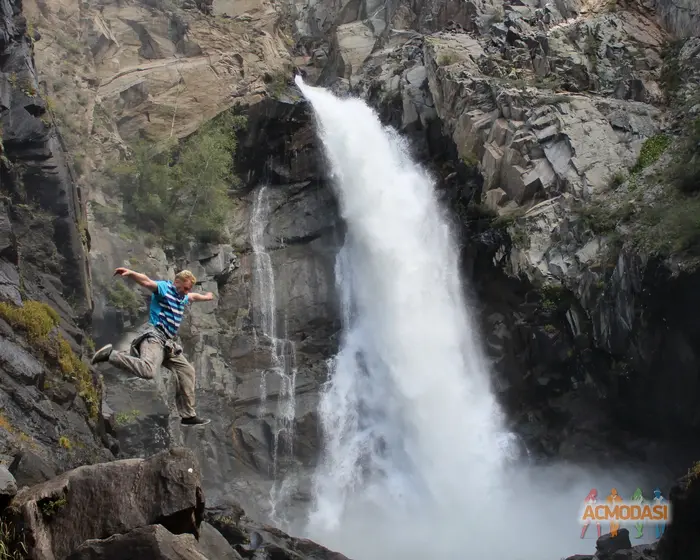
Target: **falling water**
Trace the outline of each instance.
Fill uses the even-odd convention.
[[[309,87],[297,76],[297,84],[312,105],[347,232],[345,242],[337,258],[336,279],[342,302],[343,339],[321,398],[320,415],[324,432],[324,452],[314,478],[314,505],[309,516],[307,535],[358,560],[378,560],[387,558],[453,560],[472,558],[483,560],[543,560],[575,553],[581,546],[576,515],[592,484],[588,472],[570,467],[535,471],[511,460],[513,436],[504,429],[503,416],[490,387],[490,376],[462,289],[458,253],[429,175],[412,161],[406,146],[396,132],[382,126],[376,114],[360,99],[339,99],[323,89]]]
[[[261,370],[261,380],[260,389],[261,401],[259,413],[261,417],[265,414],[270,376],[279,384],[276,412],[272,428],[273,434],[273,477],[275,481],[271,496],[271,506],[274,514],[278,500],[278,473],[280,447],[286,452],[287,457],[293,457],[296,378],[297,374],[295,345],[287,337],[287,323],[285,315],[283,323],[283,332],[278,336],[278,323],[274,273],[271,259],[264,242],[264,234],[268,225],[270,204],[268,187],[262,185],[256,193],[251,216],[250,233],[254,259],[254,303],[260,314],[259,319],[260,332],[254,331],[256,346],[261,337],[270,345],[271,368]]]

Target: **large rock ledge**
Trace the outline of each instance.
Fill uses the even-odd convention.
[[[9,471],[0,465],[0,519],[3,523],[2,541],[6,551],[35,560],[120,560],[125,558],[196,560],[240,560],[245,557],[285,560],[348,560],[344,557],[310,541],[291,537],[272,527],[257,524],[249,519],[237,503],[221,506],[207,513],[210,524],[204,521],[205,508],[199,463],[191,449],[179,447],[167,450],[145,459],[129,459],[79,467],[43,483],[17,490],[17,484]]]
[[[177,448],[156,455],[146,460],[131,459],[77,468],[42,484],[20,490],[10,504],[10,508],[15,509],[24,523],[29,547],[35,558],[49,560],[66,557],[88,539],[103,539],[117,533],[124,533],[136,528],[159,523],[175,534],[188,533],[198,536],[204,508],[199,466],[191,450]]]

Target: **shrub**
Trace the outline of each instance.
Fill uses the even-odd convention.
[[[664,256],[683,252],[700,253],[700,196],[684,196],[679,193],[659,201],[652,207],[645,208],[640,217],[640,225],[636,237],[637,243],[654,253]]]
[[[643,143],[637,162],[632,169],[633,174],[640,171],[657,161],[658,159],[664,152],[670,143],[670,139],[666,136],[661,134],[649,138]]]
[[[143,302],[134,292],[123,284],[119,282],[110,287],[107,293],[107,300],[114,308],[128,313],[134,315],[139,311],[142,306]]]
[[[114,167],[111,171],[116,178],[120,194],[124,203],[125,218],[139,228],[157,233],[165,242],[179,247],[194,239],[203,242],[217,242],[223,240],[223,230],[232,205],[228,192],[239,183],[233,172],[233,158],[237,146],[236,131],[245,126],[245,120],[228,112],[201,127],[198,133],[190,137],[179,145],[161,147],[142,142],[133,147],[133,155],[129,161]]]

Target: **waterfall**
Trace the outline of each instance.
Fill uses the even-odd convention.
[[[261,399],[259,415],[263,421],[267,408],[269,382],[278,383],[277,406],[273,421],[272,431],[273,435],[272,450],[273,459],[272,474],[275,483],[272,489],[271,500],[272,517],[275,516],[276,505],[280,498],[279,493],[282,485],[278,478],[280,447],[288,458],[293,458],[293,443],[294,437],[296,382],[297,373],[295,344],[288,339],[286,313],[282,322],[282,332],[278,334],[278,322],[275,280],[271,257],[265,245],[265,232],[268,225],[270,209],[269,190],[266,186],[261,186],[255,194],[251,215],[250,234],[254,263],[253,286],[253,307],[259,311],[259,319],[255,322],[261,331],[254,330],[256,347],[260,344],[261,339],[270,346],[270,367],[261,371],[260,391]]]
[[[491,377],[460,277],[458,252],[444,212],[436,199],[432,178],[412,160],[406,144],[394,130],[382,126],[375,112],[359,99],[340,99],[325,90],[308,86],[297,76],[297,85],[312,105],[340,210],[347,227],[344,245],[337,258],[336,275],[343,317],[341,349],[331,364],[319,407],[325,446],[313,480],[314,503],[309,514],[306,535],[357,560],[378,560],[387,558],[453,560],[543,560],[572,554],[581,549],[576,515],[591,486],[591,473],[574,467],[534,468],[513,460],[513,436],[504,427],[503,414],[491,388]],[[609,477],[596,473],[596,483],[602,486]]]

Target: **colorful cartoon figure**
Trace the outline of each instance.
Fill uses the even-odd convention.
[[[611,492],[606,501],[614,508],[615,503],[623,500],[616,489],[612,487]],[[616,537],[620,526],[620,523],[616,521],[610,521],[610,532],[612,537]]]
[[[653,502],[660,505],[666,503],[666,499],[663,497],[660,489],[656,488],[654,491],[654,495]],[[656,533],[656,538],[659,539],[665,530],[665,523],[660,523],[655,525]]]
[[[637,488],[631,498],[631,501],[636,502],[643,506],[645,499],[643,496],[642,490],[639,488]],[[643,523],[639,520],[634,526],[637,531],[637,535],[634,537],[638,539],[643,537]]]
[[[589,493],[585,499],[584,503],[587,505],[595,505],[597,502],[597,489],[593,488]],[[587,521],[583,526],[580,538],[583,539],[585,536],[587,529],[590,524],[590,521]],[[596,522],[597,530],[597,534],[599,538],[601,535],[601,527],[599,522]]]

